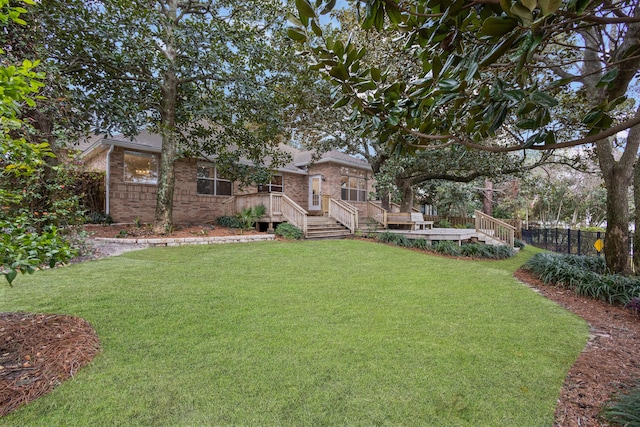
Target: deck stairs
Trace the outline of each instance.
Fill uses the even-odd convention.
[[[350,236],[351,234],[350,230],[331,217],[323,216],[307,216],[307,230],[306,239],[339,239]]]

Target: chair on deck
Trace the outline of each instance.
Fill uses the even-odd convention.
[[[424,230],[426,225],[430,229],[434,228],[433,227],[434,222],[432,221],[425,221],[424,218],[421,213],[417,212],[412,212],[411,215],[411,220],[413,223],[413,229],[416,230]]]

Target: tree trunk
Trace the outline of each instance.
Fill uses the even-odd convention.
[[[161,123],[159,127],[162,137],[161,157],[159,167],[154,232],[159,233],[165,233],[170,232],[173,226],[173,199],[175,183],[175,163],[177,150],[175,137],[176,111],[179,81],[175,71],[176,51],[174,30],[178,22],[177,14],[178,0],[167,0],[166,5],[166,14],[169,19],[164,26],[166,39],[162,51],[168,63],[161,89],[160,110]]]
[[[154,232],[159,233],[166,233],[170,231],[173,225],[172,212],[173,214],[173,199],[175,183],[175,162],[177,149],[175,135],[176,105],[178,80],[171,68],[166,74],[162,89],[162,97],[161,101],[162,117],[161,129],[162,139],[162,144],[159,168],[158,179]]]
[[[413,207],[413,189],[410,180],[406,179],[396,178],[396,184],[400,190],[402,199],[400,206],[400,212],[411,212]]]
[[[492,216],[493,192],[493,183],[490,179],[485,179],[484,183],[483,196],[483,213],[487,215]]]
[[[607,225],[605,239],[604,254],[607,266],[613,273],[627,274],[631,272],[629,261],[629,223],[628,190],[633,174],[633,168],[628,168],[620,161],[615,161],[612,154],[612,145],[610,140],[599,142],[597,146],[598,157],[607,192],[606,210],[607,214]]]

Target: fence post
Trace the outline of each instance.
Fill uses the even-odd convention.
[[[578,247],[577,254],[579,257],[581,254],[581,230],[579,229],[578,228],[577,233],[578,233],[577,238]]]
[[[559,252],[558,242],[559,236],[559,230],[556,226],[555,231],[555,252]]]
[[[567,252],[570,256],[571,252],[571,230],[569,227],[567,230]]]

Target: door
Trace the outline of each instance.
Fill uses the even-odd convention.
[[[321,210],[321,189],[322,175],[315,175],[309,177],[309,210]]]

